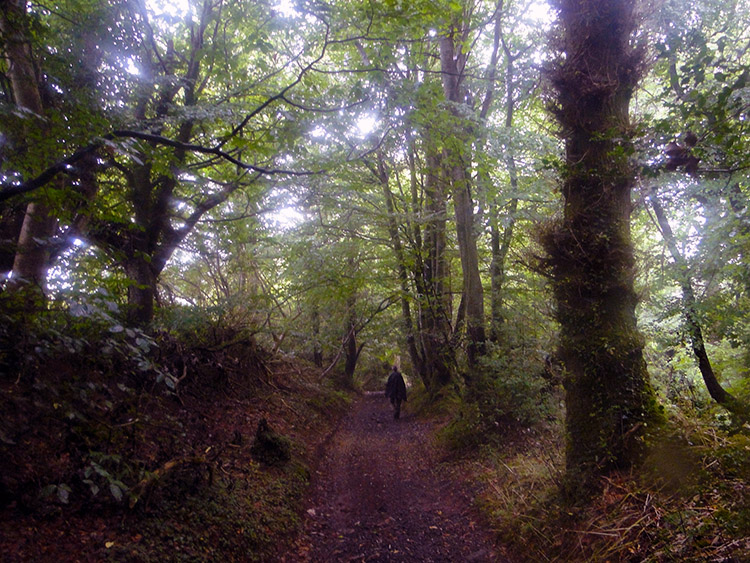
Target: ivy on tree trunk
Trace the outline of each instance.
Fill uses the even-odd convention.
[[[634,258],[630,231],[631,191],[634,176],[629,160],[630,146],[629,102],[643,70],[642,50],[633,45],[637,25],[634,0],[559,0],[560,49],[564,55],[549,75],[556,94],[554,110],[565,142],[566,165],[562,185],[564,208],[562,219],[544,236],[561,330],[561,356],[566,367],[567,492],[572,499],[587,493],[602,473],[634,464],[643,454],[647,425],[655,420],[655,402],[643,354],[643,340],[636,326],[637,295],[634,290]]]

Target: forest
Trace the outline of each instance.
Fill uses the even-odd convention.
[[[387,401],[380,397],[384,432],[407,432],[410,424],[438,452],[429,467],[446,483],[460,480],[481,528],[491,536],[495,555],[475,550],[475,561],[750,561],[750,338],[750,224],[750,1],[730,0],[0,0],[0,553],[4,561],[449,561],[437,556],[352,552],[350,559],[317,556],[293,538],[316,516],[308,496],[338,429],[373,400],[394,364],[403,372],[409,389],[405,420],[390,421]]]

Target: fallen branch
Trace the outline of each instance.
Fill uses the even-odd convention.
[[[133,508],[144,494],[155,485],[155,483],[176,469],[186,465],[206,465],[209,471],[209,484],[213,483],[213,464],[205,458],[200,456],[186,457],[178,458],[168,461],[154,471],[149,474],[130,490],[129,508]]]

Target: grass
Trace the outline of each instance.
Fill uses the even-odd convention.
[[[427,418],[435,418],[452,417],[463,405],[459,391],[455,385],[449,385],[442,388],[435,395],[431,395],[426,389],[421,381],[412,379],[412,386],[408,392],[408,402],[411,411],[419,416]]]

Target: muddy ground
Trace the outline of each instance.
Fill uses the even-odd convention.
[[[463,483],[440,462],[440,453],[433,440],[435,422],[415,418],[406,406],[399,420],[394,420],[388,403],[381,392],[364,395],[344,419],[331,439],[315,474],[302,532],[282,558],[283,562],[348,562],[486,562],[507,561],[473,508],[468,483]]]

